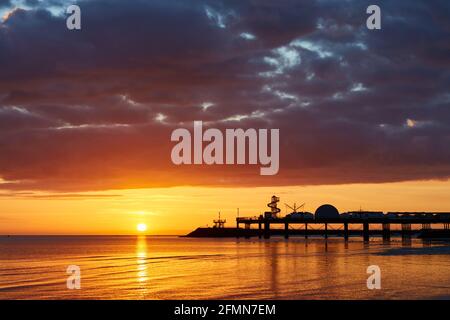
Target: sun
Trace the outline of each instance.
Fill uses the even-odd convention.
[[[147,225],[144,223],[139,223],[137,226],[137,230],[140,232],[145,232],[147,229]]]

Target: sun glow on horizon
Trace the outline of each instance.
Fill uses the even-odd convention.
[[[147,225],[144,223],[139,223],[137,226],[137,231],[142,232],[143,232],[147,231]]]
[[[330,185],[297,187],[287,186],[248,188],[239,187],[233,188],[185,187],[168,188],[112,190],[74,194],[57,194],[41,192],[11,194],[11,192],[0,191],[0,235],[142,235],[184,235],[201,226],[205,226],[218,216],[216,212],[221,210],[221,218],[228,220],[226,227],[232,226],[237,214],[237,207],[241,217],[258,215],[267,210],[266,205],[273,194],[280,196],[283,203],[306,202],[305,211],[314,212],[321,204],[328,203],[333,205],[341,212],[363,209],[375,211],[417,211],[450,212],[450,198],[447,193],[450,188],[450,181],[414,181],[398,183]],[[280,204],[283,215],[289,213],[286,208]]]

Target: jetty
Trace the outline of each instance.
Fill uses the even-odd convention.
[[[236,228],[224,228],[225,220],[216,220],[213,228],[199,228],[188,235],[190,237],[242,237],[249,238],[254,237],[268,239],[272,236],[283,236],[287,239],[291,236],[302,236],[306,238],[310,236],[321,236],[326,239],[330,236],[342,237],[347,241],[350,236],[361,236],[367,242],[371,236],[380,236],[385,240],[389,240],[394,235],[409,238],[414,235],[423,238],[450,238],[450,212],[404,212],[358,211],[352,211],[341,213],[333,206],[329,204],[322,205],[313,213],[298,210],[305,206],[291,206],[285,205],[294,211],[284,216],[280,216],[280,208],[278,208],[279,197],[273,195],[270,203],[266,205],[271,209],[258,216],[236,218]]]

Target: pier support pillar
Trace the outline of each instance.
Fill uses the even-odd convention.
[[[240,237],[239,222],[237,219],[236,223],[236,227],[237,229],[236,234],[236,238],[239,238]]]
[[[325,229],[324,236],[326,240],[328,237],[328,225],[329,224],[325,223]]]
[[[264,224],[264,239],[269,239],[270,237],[270,223],[267,221],[265,221]]]
[[[305,223],[305,239],[309,238],[308,237],[308,225],[309,224]]]
[[[289,238],[289,223],[285,222],[284,238],[287,239]]]
[[[245,225],[245,238],[248,239],[250,238],[250,225],[251,224],[247,223]]]
[[[411,235],[411,224],[407,223],[403,223],[405,224],[402,224],[402,238],[409,238]]]
[[[383,223],[382,226],[382,234],[383,240],[390,240],[390,224],[388,223]]]
[[[348,223],[344,223],[344,237],[345,241],[348,241],[349,237]]]
[[[365,222],[364,224],[363,222],[363,237],[365,242],[368,242],[369,240],[369,223]]]
[[[261,220],[258,224],[258,238],[261,239],[262,237],[262,224]]]

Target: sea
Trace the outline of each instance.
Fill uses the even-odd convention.
[[[268,240],[235,238],[219,239],[201,239],[169,236],[0,236],[0,299],[238,299],[390,299],[450,299],[450,242],[427,242],[417,239],[393,238],[388,242],[375,237],[365,244],[359,236],[346,242],[341,238],[312,238],[292,237],[288,239],[273,237]],[[374,270],[377,270],[378,288],[373,288]]]

